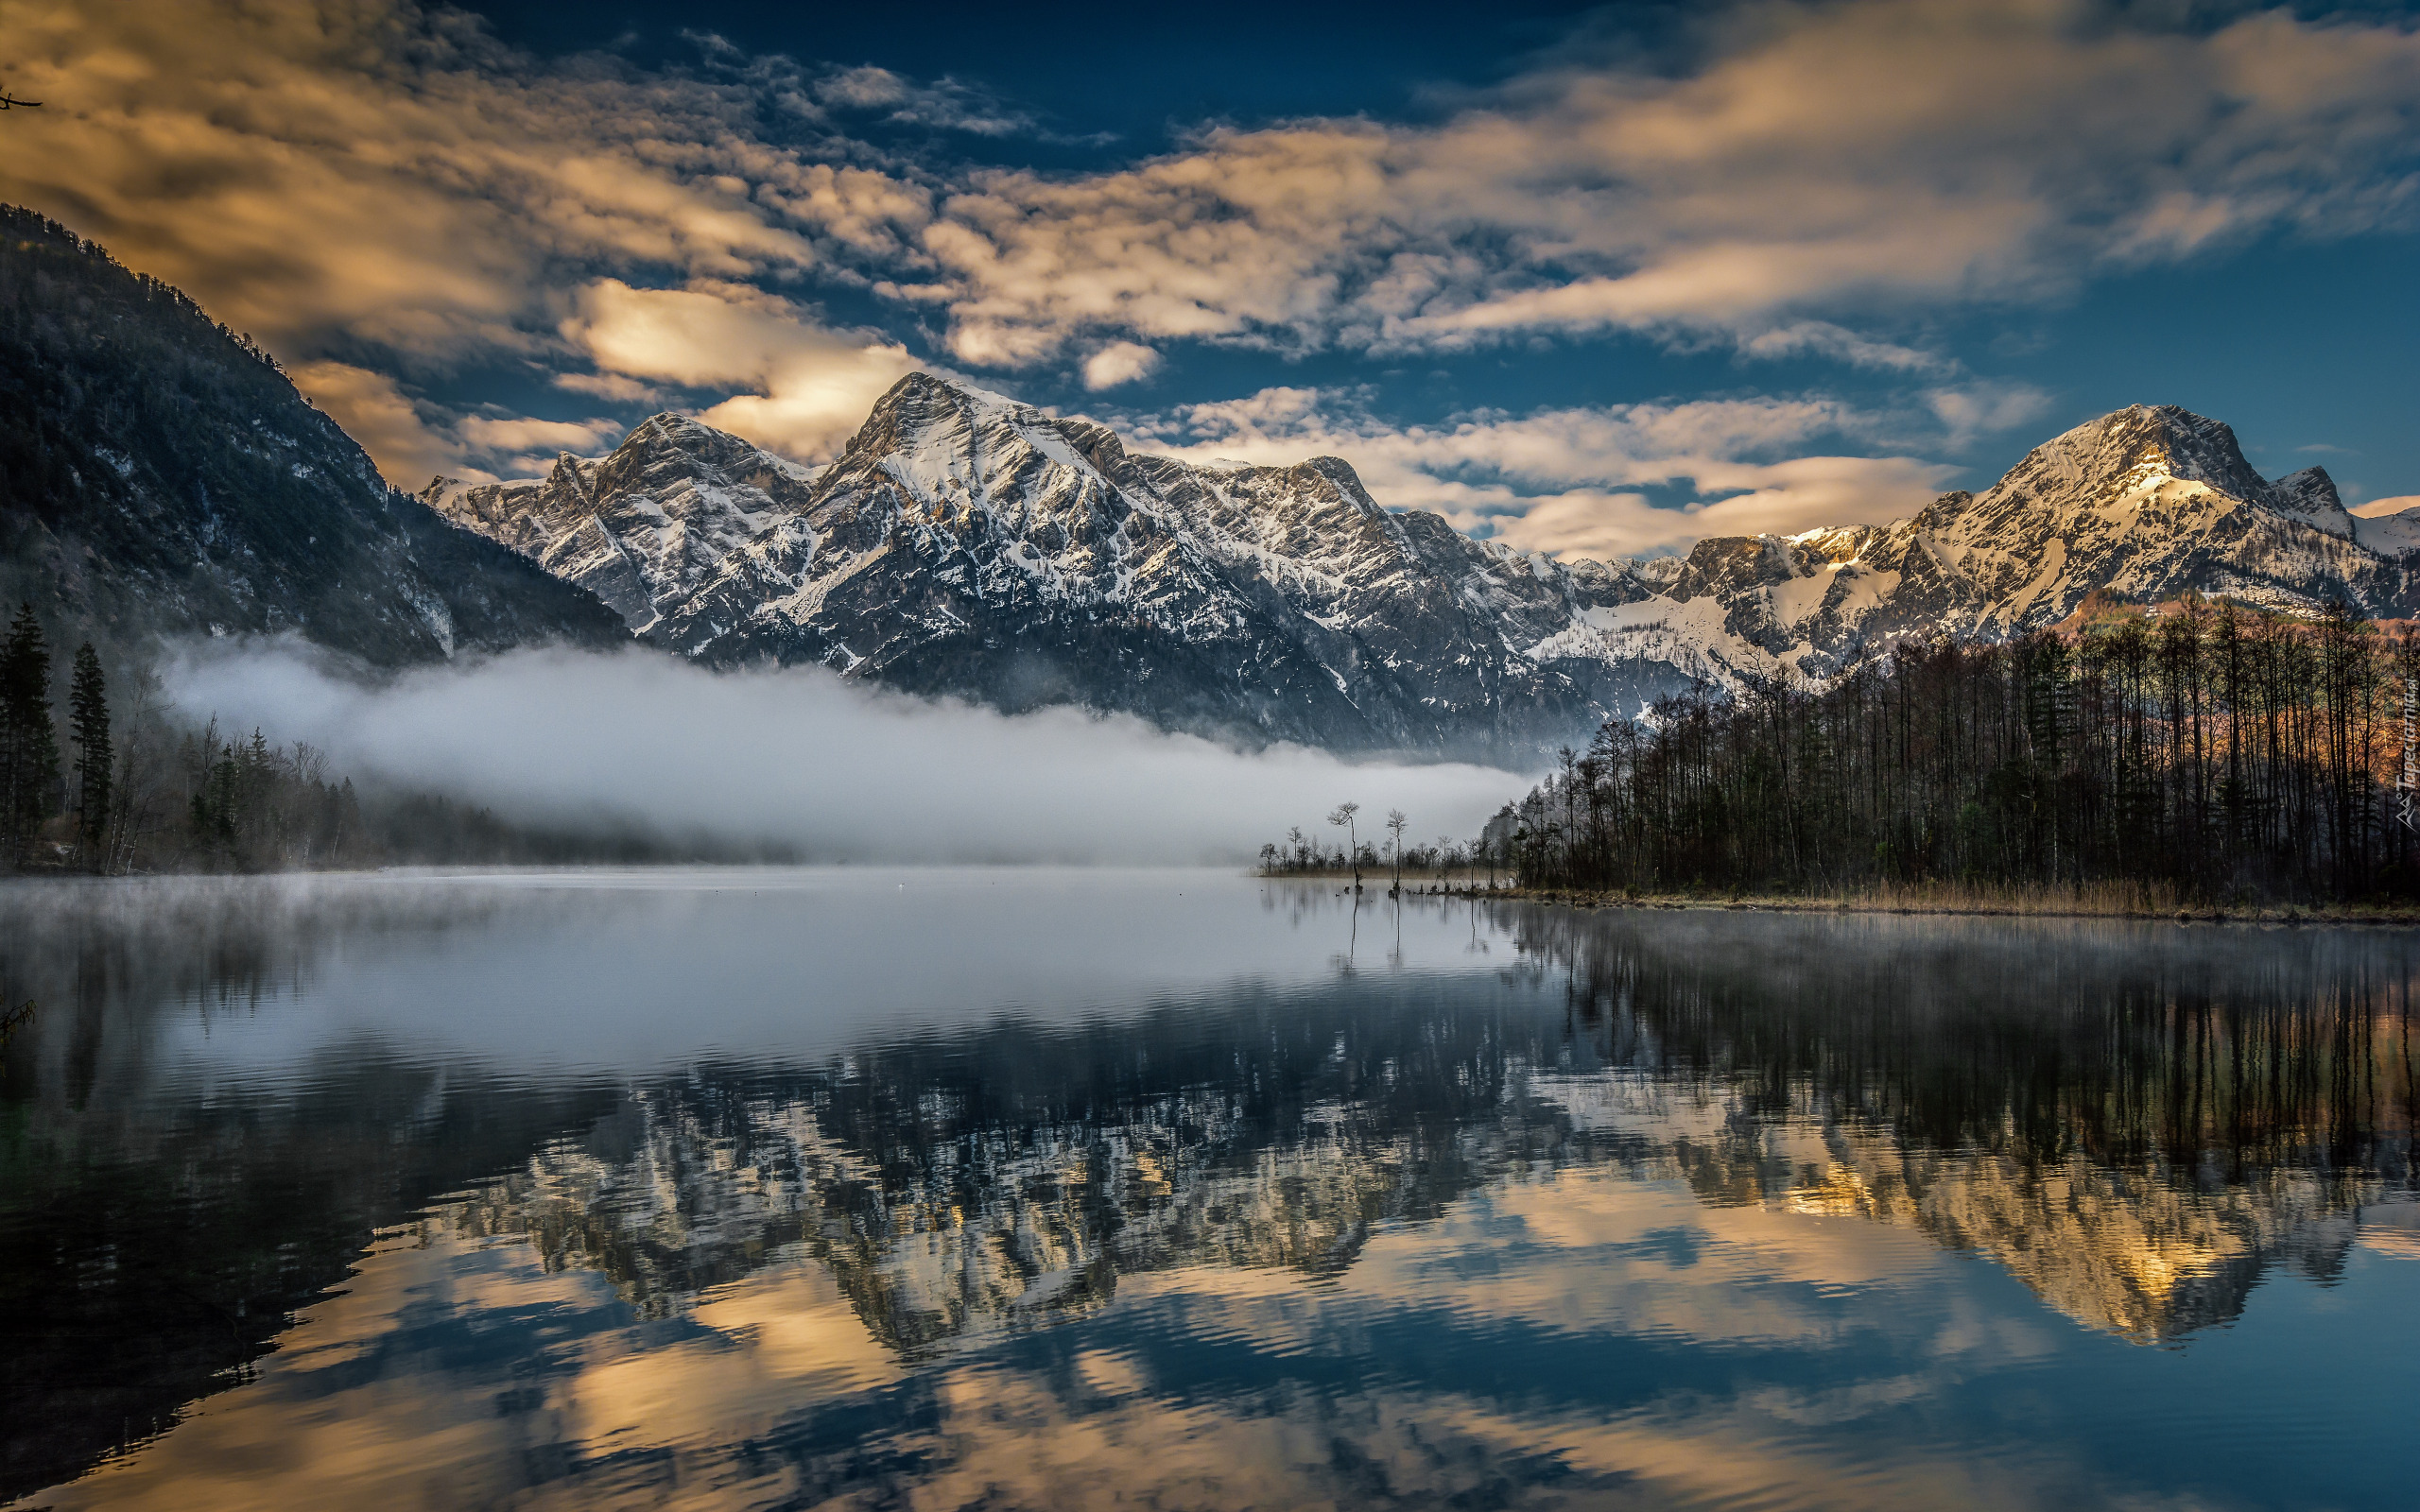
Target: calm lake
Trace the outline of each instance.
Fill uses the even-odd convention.
[[[1889,1507],[2366,1508],[2413,1505],[2412,1416],[2420,1398],[2420,1185],[2413,1169],[2415,932],[1542,908],[1174,871],[849,869],[31,885],[0,890],[0,993],[38,1005],[0,1064],[0,1503],[47,1507]]]

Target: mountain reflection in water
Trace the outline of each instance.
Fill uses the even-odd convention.
[[[2406,933],[1627,911],[1369,898],[1206,874],[804,872],[171,884],[8,892],[0,991],[43,1005],[0,1082],[6,1493],[57,1507],[419,1502],[547,1505],[1944,1504],[2387,1504],[2404,1481],[2386,1446],[2420,1377],[2410,988],[2419,956]]]

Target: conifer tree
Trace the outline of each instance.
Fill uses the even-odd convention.
[[[104,674],[95,648],[88,643],[80,645],[75,656],[70,697],[71,737],[77,746],[77,804],[79,833],[88,859],[100,857],[111,814],[113,753]]]
[[[30,604],[22,604],[0,645],[0,837],[12,860],[19,858],[49,813],[59,775],[58,750],[49,704],[50,652]]]

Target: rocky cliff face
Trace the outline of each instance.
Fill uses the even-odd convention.
[[[2371,614],[2409,613],[2420,593],[2420,524],[2349,516],[2323,469],[2264,481],[2223,424],[2170,406],[2123,409],[2043,444],[1984,493],[1948,492],[1910,520],[1773,537],[1707,539],[1678,560],[1562,563],[1466,538],[1434,514],[1385,510],[1344,460],[1319,456],[1288,468],[1199,464],[1130,453],[1110,430],[918,373],[887,394],[842,455],[818,476],[694,421],[659,416],[605,459],[562,458],[544,480],[469,489],[439,479],[424,501],[614,605],[640,638],[712,665],[813,662],[908,692],[972,697],[1011,710],[1071,702],[1205,734],[1530,763],[1668,691],[1760,678],[1824,679],[1920,635],[1999,640],[2061,621],[2097,591],[2147,599],[2195,590],[2300,611],[2342,596]]]
[[[2312,468],[2267,482],[2247,463],[2227,425],[2172,406],[2133,406],[2078,427],[2036,448],[1984,493],[1946,493],[1914,517],[1892,524],[1810,532],[1790,538],[1727,538],[1700,541],[1665,592],[1720,626],[1705,642],[1708,658],[1733,669],[1826,677],[1910,635],[2000,640],[2062,621],[2096,591],[2145,601],[2197,591],[2286,610],[2309,611],[2339,596],[2370,615],[2411,613],[2420,537],[2404,519],[2359,520],[2347,513],[2325,470]]]
[[[437,509],[613,601],[640,638],[710,665],[813,662],[908,692],[975,697],[1011,710],[1065,702],[1139,714],[1167,728],[1252,739],[1524,760],[1584,732],[1616,707],[1685,681],[1671,666],[1609,656],[1592,615],[1648,599],[1651,591],[1624,566],[1562,565],[1470,541],[1435,516],[1381,509],[1344,461],[1319,457],[1291,468],[1209,467],[1130,455],[1111,432],[919,373],[889,392],[841,455],[809,484],[778,460],[689,421],[659,417],[600,461],[565,458],[539,483],[465,489],[440,479],[422,497]]]
[[[305,403],[272,362],[215,324],[180,292],[119,266],[96,247],[27,212],[0,209],[0,595],[31,601],[59,628],[125,645],[163,633],[294,633],[376,664],[399,664],[542,641],[611,645],[625,638],[613,614],[589,594],[385,485],[364,452],[329,419]]]

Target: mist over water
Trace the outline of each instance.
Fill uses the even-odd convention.
[[[1288,744],[1248,753],[1125,718],[1058,709],[1015,714],[857,687],[819,667],[713,674],[650,652],[525,651],[367,683],[294,646],[247,646],[230,651],[192,648],[167,667],[167,693],[185,718],[320,745],[339,770],[489,804],[509,820],[783,844],[817,861],[1125,861],[1134,864],[1240,864],[1292,825],[1314,831],[1336,803],[1361,802],[1373,835],[1389,807],[1410,815],[1410,842],[1474,835],[1483,820],[1528,788],[1525,776],[1457,763],[1353,762]]]
[[[1249,753],[1119,716],[1098,717],[1066,708],[1010,716],[968,704],[911,698],[847,683],[821,667],[710,673],[661,655],[541,650],[420,670],[373,685],[293,644],[189,647],[164,669],[167,695],[184,716],[328,749],[336,770],[455,796],[493,808],[508,820],[787,845],[810,860],[1239,864],[1295,824],[1313,831],[1340,801],[1362,803],[1370,839],[1389,808],[1409,815],[1409,843],[1474,835],[1486,817],[1528,789],[1527,776],[1463,764],[1357,763],[1291,745]]]

